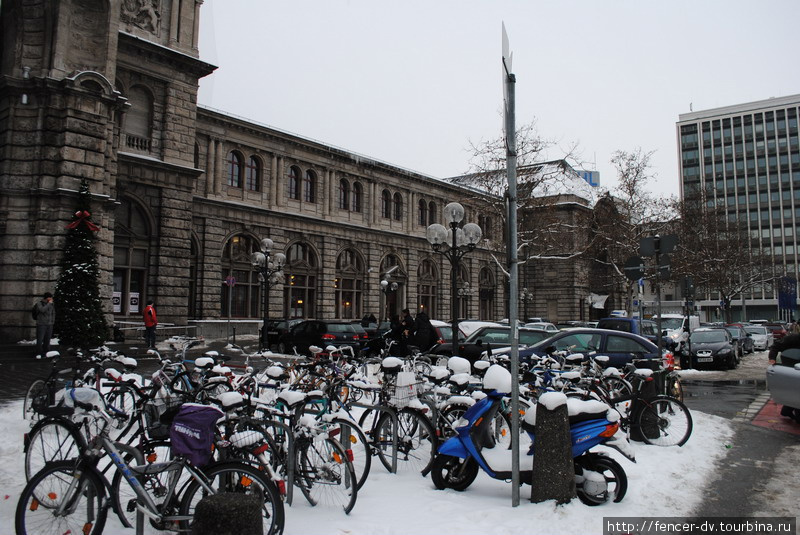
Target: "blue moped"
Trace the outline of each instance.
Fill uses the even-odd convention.
[[[502,367],[495,365],[488,371],[504,379],[494,386],[484,385],[489,392],[486,397],[468,409],[461,420],[456,423],[456,435],[441,444],[432,464],[431,479],[438,489],[450,488],[461,491],[469,487],[481,469],[494,479],[511,481],[511,450],[498,444],[494,422],[502,401],[510,389],[510,374]],[[618,432],[619,424],[613,415],[618,414],[600,401],[585,401],[569,398],[568,402],[577,497],[586,505],[598,505],[611,501],[620,502],[627,491],[627,477],[623,468],[614,459],[603,453],[589,451],[600,443],[616,449],[635,463],[627,436]],[[529,412],[521,424],[528,437],[520,436],[520,482],[532,485],[534,425]]]

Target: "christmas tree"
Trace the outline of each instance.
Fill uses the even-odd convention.
[[[77,204],[77,210],[73,216],[73,221],[67,225],[67,233],[61,265],[61,273],[56,284],[54,295],[56,314],[54,332],[59,334],[59,344],[81,348],[88,348],[97,346],[105,342],[108,331],[99,294],[99,264],[94,242],[96,233],[99,229],[91,220],[89,187],[85,178],[81,184]]]

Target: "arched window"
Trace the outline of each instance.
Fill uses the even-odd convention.
[[[362,212],[363,198],[363,190],[361,184],[357,182],[354,182],[352,188],[352,193],[351,197],[352,205],[352,211],[358,213]]]
[[[287,255],[287,263],[284,271],[286,278],[284,289],[284,315],[288,318],[307,318],[314,317],[316,309],[316,296],[318,265],[317,257],[312,248],[304,243],[295,243],[288,248]]]
[[[316,189],[316,174],[312,170],[307,170],[304,176],[304,202],[315,203],[316,199],[315,193]]]
[[[423,226],[427,226],[427,222],[428,208],[427,203],[421,199],[418,206],[418,225]]]
[[[428,206],[428,225],[433,224],[438,222],[437,211],[437,207],[435,202],[431,201]]]
[[[140,304],[148,293],[146,285],[149,262],[149,245],[151,234],[151,230],[145,210],[138,204],[128,199],[123,198],[115,210],[114,243],[113,288],[113,314],[139,316],[143,308]]]
[[[151,141],[153,118],[153,98],[150,92],[142,87],[135,86],[130,88],[127,95],[130,108],[125,114],[124,121],[125,147],[140,152],[150,152],[151,148]]]
[[[381,198],[381,214],[383,218],[389,219],[391,216],[391,195],[388,190],[383,190]]]
[[[259,159],[253,156],[251,156],[248,161],[246,168],[246,188],[250,191],[259,191],[261,182],[261,165]]]
[[[300,200],[300,170],[296,166],[292,166],[289,170],[288,177],[288,198],[296,200]]]
[[[258,277],[259,273],[253,270],[250,254],[258,250],[258,245],[255,239],[248,235],[240,234],[232,237],[228,240],[223,249],[221,265],[222,269],[221,279],[225,280],[229,277],[235,278],[235,285],[231,287],[226,284],[222,284],[221,313],[222,317],[233,318],[247,318],[260,317],[259,308],[261,297],[261,285]]]
[[[418,271],[418,310],[423,310],[432,318],[436,318],[438,315],[436,294],[437,296],[437,291],[438,271],[434,262],[430,259],[424,259],[420,264]]]
[[[345,179],[341,179],[339,185],[339,200],[338,205],[339,209],[344,210],[349,210],[350,194],[350,186],[349,182]]]
[[[226,179],[228,187],[240,188],[242,185],[242,157],[237,151],[230,151],[226,160]]]
[[[403,201],[402,197],[400,193],[395,193],[393,200],[393,216],[395,220],[402,220],[403,214]]]
[[[335,317],[345,319],[360,319],[363,314],[363,301],[364,279],[365,272],[363,259],[359,253],[352,249],[346,249],[340,253],[337,259],[334,285],[335,291]]]
[[[495,282],[492,270],[488,267],[481,268],[479,276],[479,312],[481,320],[491,320],[495,318],[494,311]]]

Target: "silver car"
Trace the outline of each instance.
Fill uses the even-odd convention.
[[[772,332],[765,327],[760,325],[746,325],[744,327],[745,331],[751,335],[755,351],[763,351],[767,350],[772,346],[774,339]]]
[[[767,386],[775,403],[781,405],[785,405],[796,408],[800,407],[800,349],[793,348],[783,351],[779,357],[778,363],[767,368],[766,374]]]

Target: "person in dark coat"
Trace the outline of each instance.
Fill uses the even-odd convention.
[[[417,346],[421,352],[426,352],[434,345],[436,338],[436,334],[428,316],[423,310],[417,314],[415,319],[413,345]]]
[[[776,365],[779,353],[788,349],[800,348],[800,334],[789,334],[779,340],[775,341],[770,349],[768,356],[768,361],[770,365]],[[791,418],[800,423],[800,409],[785,405],[781,408],[780,415],[786,417]],[[785,362],[780,362],[781,365],[791,366],[795,363]]]
[[[53,327],[55,320],[55,310],[52,293],[45,292],[41,300],[34,305],[33,309],[33,313],[37,326],[37,358],[42,358],[46,356],[50,349],[50,343],[53,333]]]

